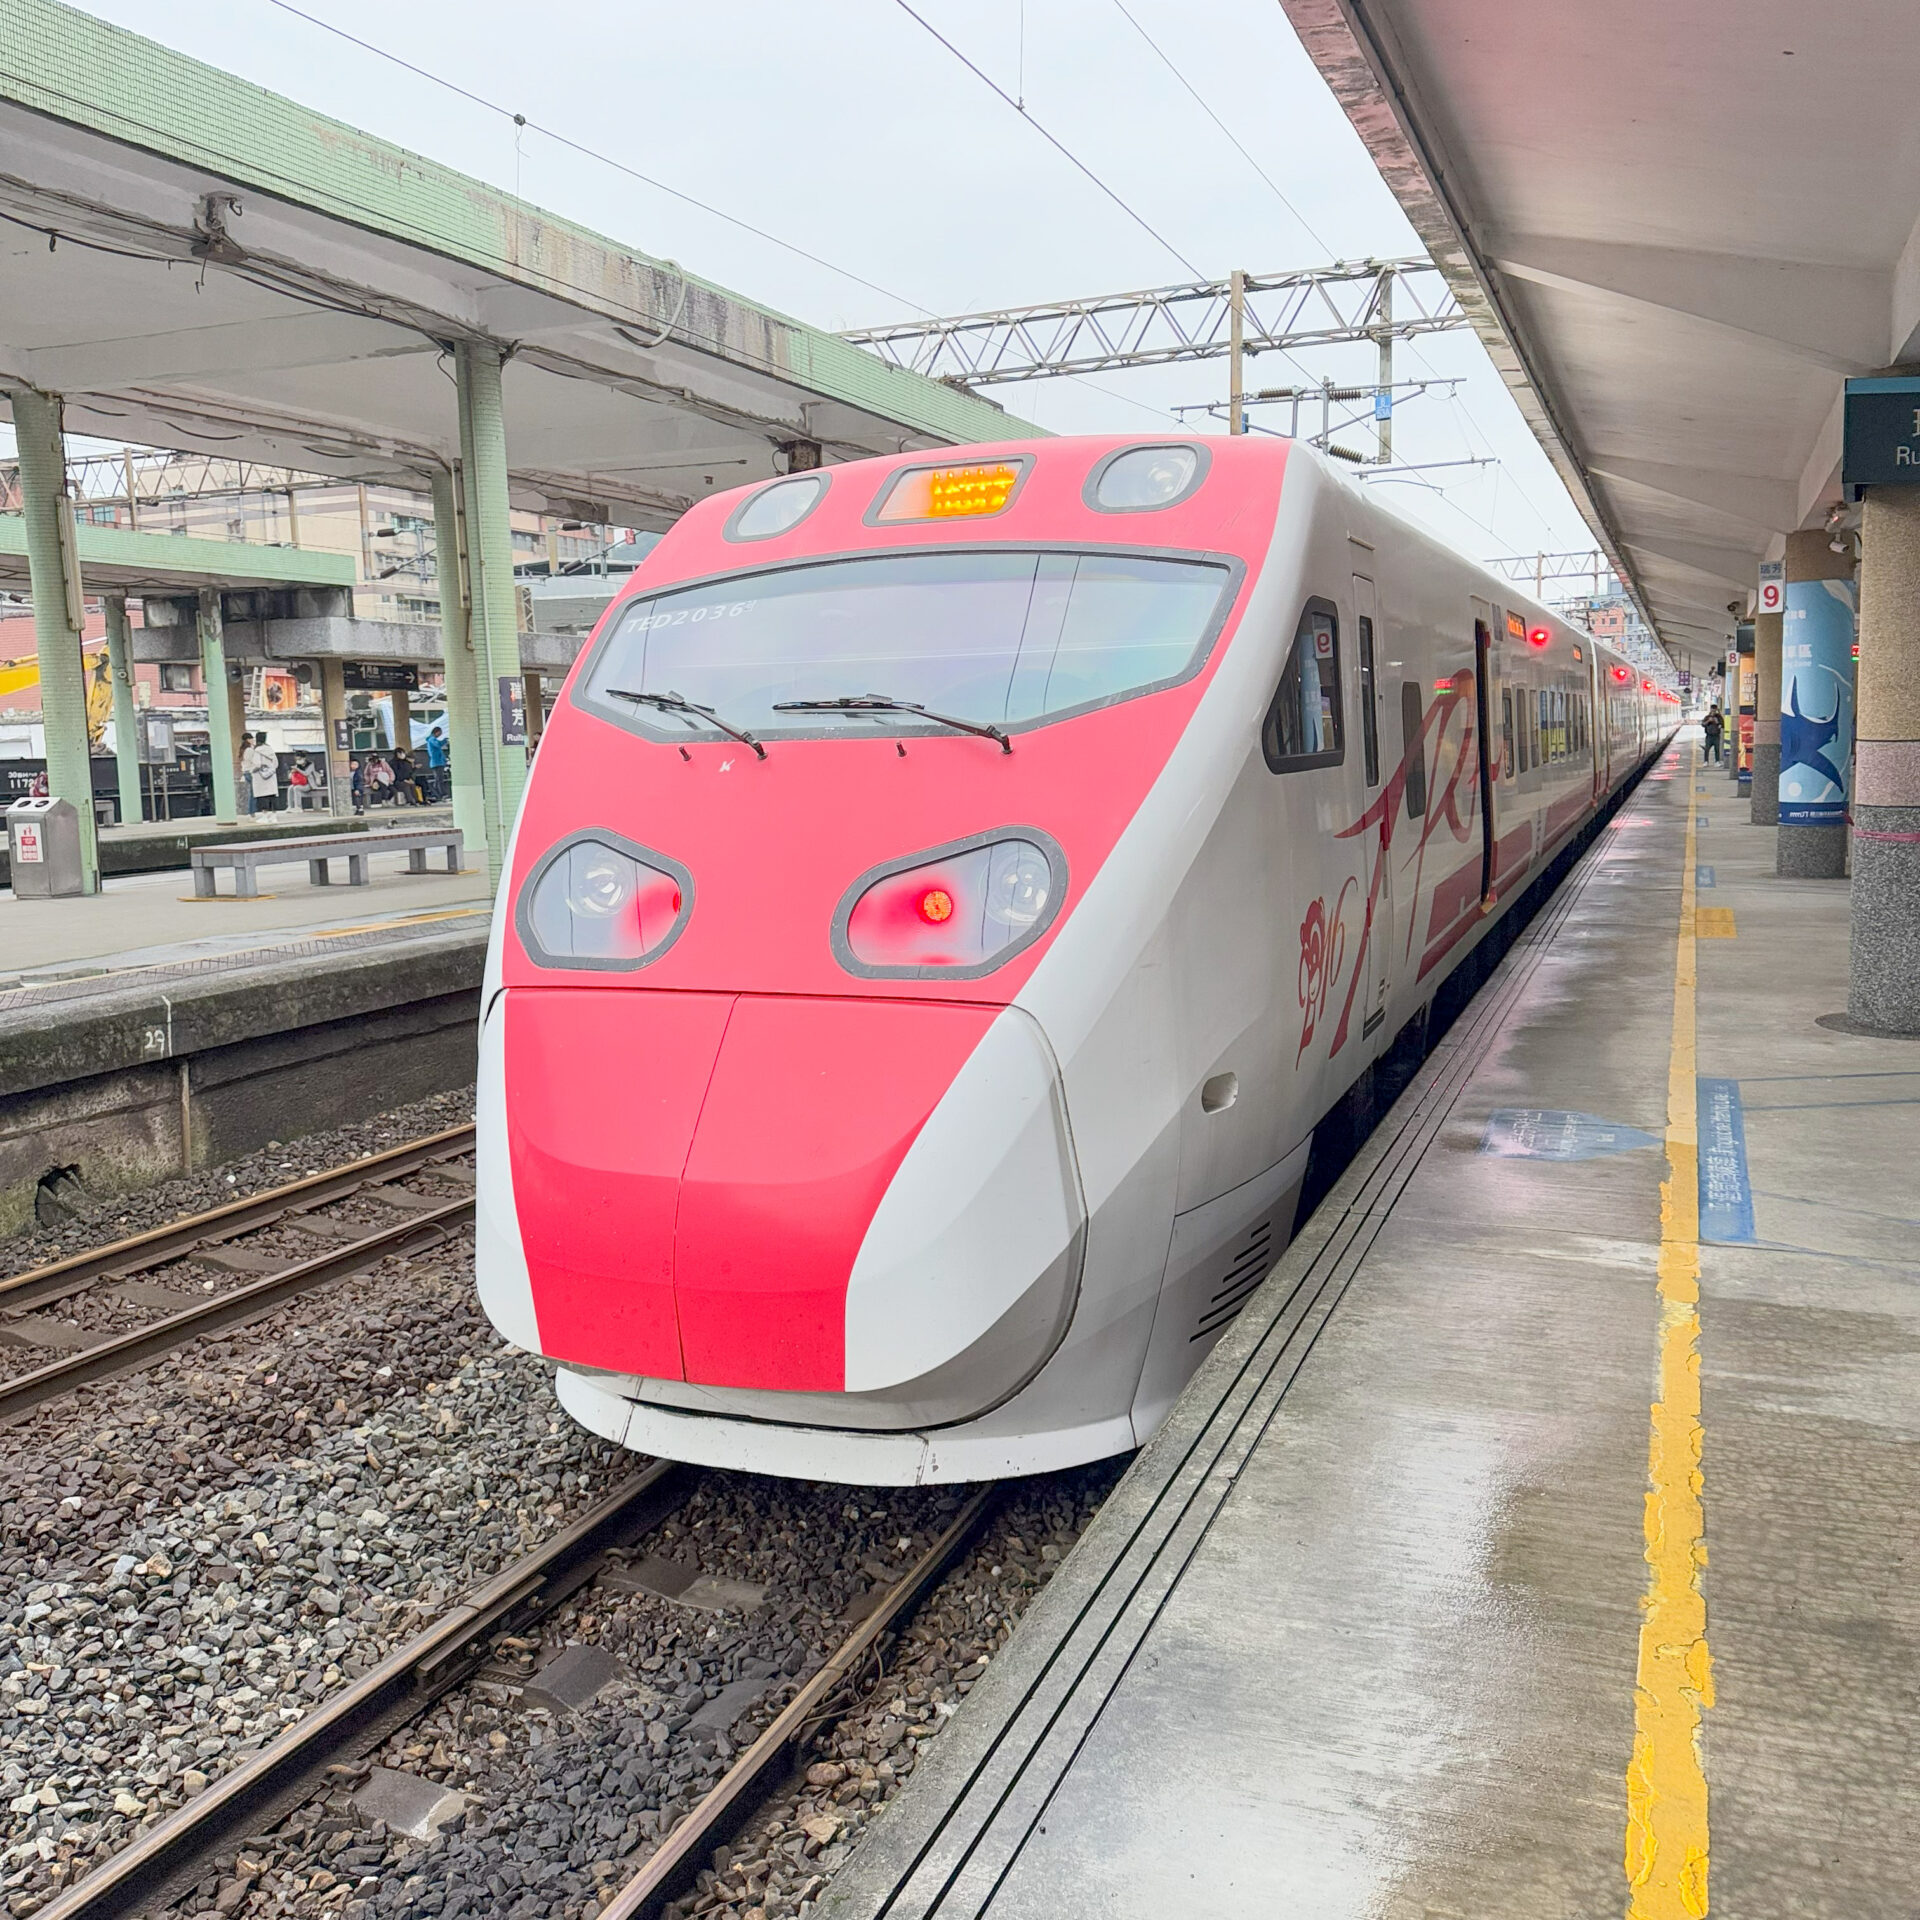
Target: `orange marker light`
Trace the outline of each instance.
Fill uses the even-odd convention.
[[[948,921],[954,913],[955,905],[952,895],[945,889],[936,887],[927,889],[916,902],[916,909],[921,919],[929,924],[937,925]]]
[[[996,514],[1005,506],[1019,477],[1019,468],[1006,464],[965,466],[935,471],[930,476],[926,511],[929,518],[982,516]]]

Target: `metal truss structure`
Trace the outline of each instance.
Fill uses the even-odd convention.
[[[1251,275],[854,331],[842,336],[903,368],[965,389],[1051,377],[1228,357],[1238,343],[1245,354],[1374,342],[1461,329],[1470,324],[1437,268],[1424,257],[1347,263],[1274,275]]]
[[[287,493],[294,488],[340,488],[342,481],[250,459],[208,454],[129,447],[89,453],[70,452],[67,461],[68,485],[76,503],[134,505],[136,518],[140,507],[164,507],[176,502]],[[0,462],[0,512],[21,510],[17,463]]]
[[[1626,592],[1608,556],[1599,549],[1572,552],[1523,554],[1493,558],[1485,564],[1515,584],[1531,587],[1536,597],[1547,600],[1624,597]]]

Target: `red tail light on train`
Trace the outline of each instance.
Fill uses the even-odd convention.
[[[994,836],[861,877],[835,919],[834,946],[842,965],[863,976],[885,978],[976,977],[1001,965],[1042,933],[1058,911],[1063,890],[1064,857],[1029,829],[1017,835]]]

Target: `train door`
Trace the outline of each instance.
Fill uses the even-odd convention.
[[[1375,583],[1369,576],[1352,575],[1365,805],[1369,808],[1380,798],[1383,768],[1381,738],[1383,729],[1378,676]],[[1393,862],[1382,839],[1367,842],[1369,861],[1377,863],[1378,876],[1366,875],[1372,897],[1371,928],[1367,946],[1367,996],[1362,1025],[1362,1038],[1372,1035],[1384,1019],[1389,988],[1394,919],[1392,888]]]
[[[1587,667],[1587,709],[1585,731],[1587,744],[1591,759],[1591,791],[1596,804],[1609,789],[1607,731],[1602,722],[1602,684],[1601,665],[1597,649],[1590,645],[1576,647],[1576,655],[1585,655]]]
[[[1498,696],[1495,682],[1497,671],[1492,609],[1488,603],[1476,598],[1472,601],[1475,641],[1475,674],[1482,860],[1480,893],[1483,902],[1490,900],[1493,892],[1496,837],[1494,740],[1493,723]]]

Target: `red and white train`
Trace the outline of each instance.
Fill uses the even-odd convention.
[[[992,1478],[1085,1462],[1142,1444],[1289,1238],[1314,1127],[1550,860],[1674,730],[1678,706],[1623,658],[1410,525],[1313,452],[1275,439],[1061,439],[855,463],[776,479],[699,504],[664,538],[602,621],[548,723],[508,856],[485,979],[480,1049],[478,1290],[506,1337],[557,1362],[560,1403],[589,1428],[650,1455],[868,1484]]]

